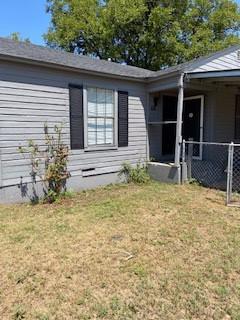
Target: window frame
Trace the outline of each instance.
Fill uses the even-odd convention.
[[[88,85],[83,86],[83,109],[84,117],[83,115],[84,123],[84,151],[94,151],[111,150],[118,149],[118,97],[117,90],[110,87],[101,87],[93,84],[93,85],[90,84]],[[113,117],[113,143],[111,144],[103,144],[89,145],[88,142],[88,90],[89,88],[107,90],[111,90],[113,93],[114,102]],[[105,118],[106,120],[106,117],[102,117]]]

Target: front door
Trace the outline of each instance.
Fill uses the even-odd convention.
[[[177,97],[175,96],[170,96],[164,95],[163,98],[163,113],[162,117],[163,121],[162,134],[162,155],[167,156],[175,155],[174,154],[175,150],[176,130],[176,123],[177,113]]]
[[[183,125],[182,132],[183,138],[187,141],[191,140],[199,142],[202,142],[203,134],[203,96],[195,96],[193,97],[189,97],[184,99],[183,118]],[[193,151],[193,155],[201,160],[202,156],[202,145],[194,145]]]
[[[198,142],[202,142],[203,136],[203,118],[204,96],[202,95],[190,97],[184,99],[183,114],[183,121],[182,132],[183,138],[187,141],[192,140]],[[175,151],[176,131],[177,109],[177,96],[168,96],[164,95],[163,98],[163,115],[162,140],[162,156],[173,155]],[[202,145],[195,145],[193,152],[194,157],[201,159],[202,157]]]

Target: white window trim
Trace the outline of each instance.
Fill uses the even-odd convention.
[[[95,85],[86,85],[84,86],[83,87],[83,105],[84,135],[84,151],[99,151],[110,150],[114,150],[118,149],[118,91],[111,88],[104,87],[100,87]],[[113,139],[113,144],[99,145],[93,145],[89,146],[88,143],[88,125],[87,127],[88,121],[88,105],[87,92],[88,88],[94,88],[108,90],[112,90],[114,94],[114,118]]]

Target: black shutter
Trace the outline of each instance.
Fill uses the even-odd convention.
[[[128,146],[128,92],[120,91],[118,91],[118,146],[120,147],[124,147]]]
[[[70,110],[70,133],[71,145],[71,149],[83,149],[84,147],[84,131],[83,110],[83,87],[81,86],[69,85]]]

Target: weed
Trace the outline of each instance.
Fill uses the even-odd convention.
[[[130,164],[131,163],[126,162],[122,164],[122,167],[119,173],[119,176],[122,177],[122,176],[126,179],[127,183],[131,183],[142,184],[148,183],[150,180],[150,178],[147,171],[147,166],[139,161],[135,167]]]
[[[139,277],[139,278],[143,278],[146,277],[147,273],[145,269],[142,265],[135,265],[132,269],[133,273]]]
[[[22,320],[26,318],[26,312],[24,307],[20,305],[16,305],[18,306],[15,306],[13,315],[13,319],[16,320]]]
[[[121,309],[121,305],[120,301],[118,297],[114,296],[111,300],[110,305],[111,310],[114,312],[115,312]]]
[[[36,319],[39,320],[49,320],[50,319],[48,315],[47,314],[39,313],[36,315]]]
[[[97,317],[101,318],[105,318],[103,317],[107,316],[108,312],[107,306],[106,308],[105,306],[101,304],[98,304],[95,306],[95,310],[97,314]]]

